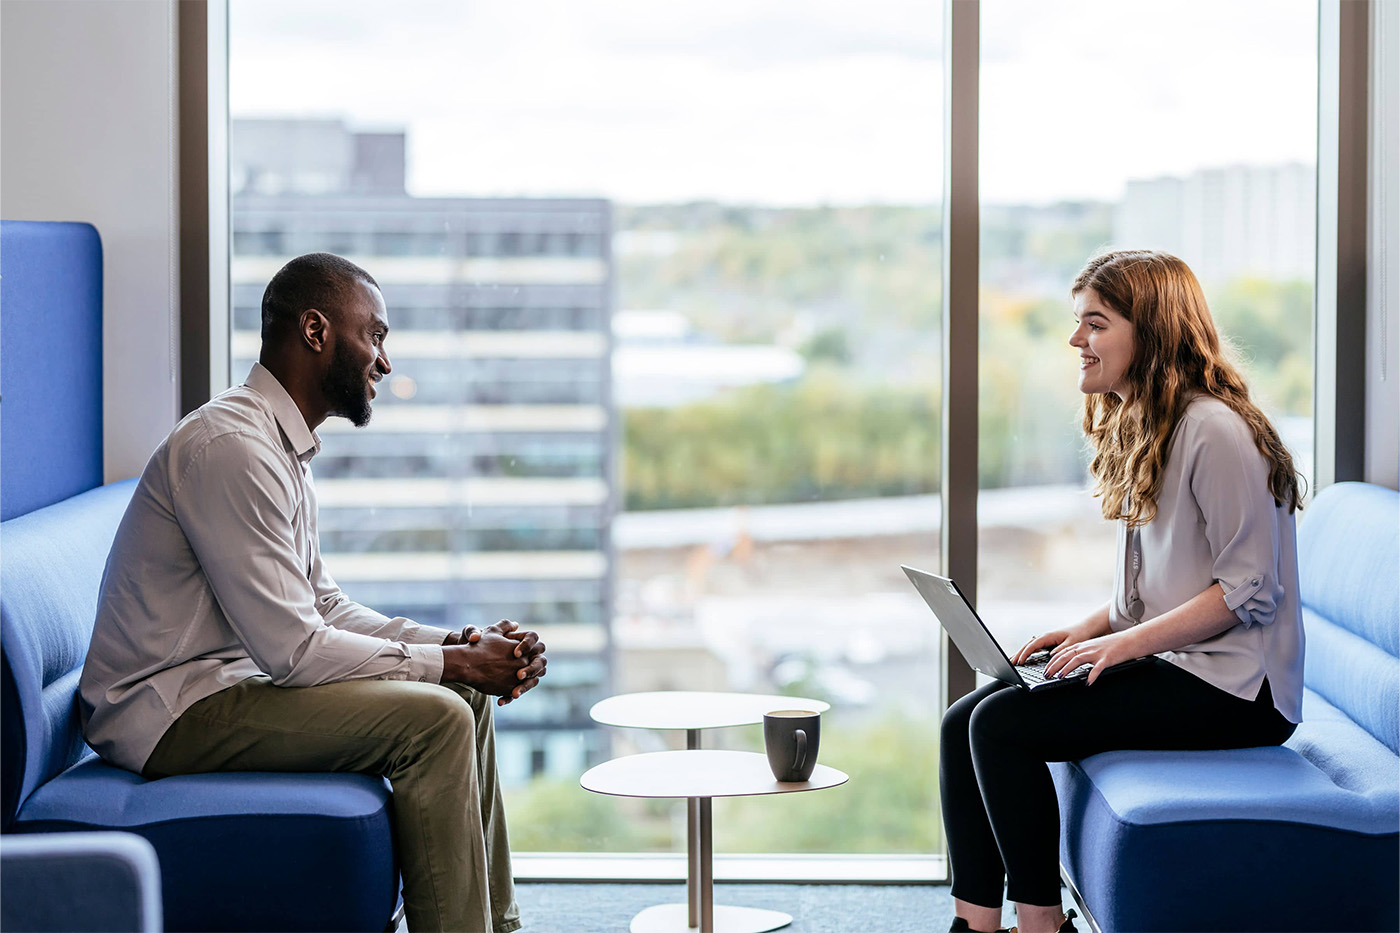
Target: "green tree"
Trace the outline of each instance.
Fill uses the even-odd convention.
[[[818,332],[802,345],[801,353],[810,362],[829,362],[842,365],[850,363],[852,356],[846,330],[836,327],[831,327]]]
[[[725,799],[716,803],[715,833],[717,849],[734,852],[762,852],[929,853],[941,848],[937,771],[937,724],[934,720],[891,714],[877,721],[858,717],[844,722],[824,716],[820,762],[848,773],[851,781],[845,786],[814,793]],[[761,738],[753,749],[761,751]]]
[[[707,401],[669,409],[630,409],[625,412],[625,481],[628,510],[770,503],[929,493],[938,489],[939,393],[935,386],[899,387],[865,385],[834,369],[817,369],[795,384],[746,387]]]
[[[1289,415],[1310,416],[1312,408],[1313,296],[1312,284],[1307,281],[1277,282],[1247,277],[1230,282],[1208,294],[1213,315],[1221,332],[1233,348],[1259,401],[1269,408]]]
[[[628,799],[603,796],[583,790],[577,781],[536,778],[522,788],[506,791],[506,807],[510,817],[511,846],[518,851],[652,851],[668,848],[670,841],[664,818],[658,817],[663,808]]]

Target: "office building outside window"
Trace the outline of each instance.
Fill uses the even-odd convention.
[[[582,770],[610,757],[682,744],[685,737],[600,727],[587,719],[591,703],[609,694],[653,690],[719,690],[816,696],[833,704],[823,723],[822,760],[878,792],[719,801],[715,843],[719,853],[902,853],[929,858],[941,849],[936,786],[939,627],[900,573],[900,563],[937,567],[941,223],[941,8],[880,2],[857,10],[780,1],[765,5],[513,4],[365,4],[337,7],[334,37],[295,10],[248,2],[230,6],[235,379],[255,356],[260,289],[285,259],[316,249],[355,259],[382,283],[392,329],[386,347],[394,366],[367,430],[327,421],[315,466],[327,567],[353,599],[427,623],[455,627],[509,617],[542,631],[552,663],[540,687],[496,716],[513,847],[519,851],[684,852],[684,806],[596,797],[577,785]],[[705,735],[707,747],[761,748],[756,726]]]
[[[505,780],[520,783],[536,775],[571,776],[603,754],[601,733],[589,727],[587,708],[603,696],[608,677],[612,581],[611,527],[613,510],[610,381],[610,205],[599,199],[412,198],[405,193],[405,133],[357,133],[338,120],[236,120],[232,128],[234,374],[244,375],[258,354],[261,290],[287,258],[318,250],[341,253],[369,270],[379,283],[389,310],[392,335],[386,346],[395,369],[386,379],[368,432],[333,418],[320,427],[324,447],[313,464],[324,554],[337,582],[359,602],[450,630],[510,618],[539,632],[550,647],[551,667],[545,684],[503,722],[498,752]]]

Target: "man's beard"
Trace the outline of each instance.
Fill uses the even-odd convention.
[[[342,342],[337,342],[333,350],[330,366],[322,381],[321,388],[323,395],[330,405],[328,414],[347,418],[357,427],[364,427],[369,423],[372,413],[368,384],[368,375],[357,367],[348,350]]]

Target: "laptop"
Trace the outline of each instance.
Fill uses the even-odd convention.
[[[1061,687],[1083,682],[1092,669],[1092,665],[1085,664],[1061,677],[1046,678],[1044,669],[1050,658],[1050,650],[1043,650],[1033,655],[1022,666],[1013,664],[952,580],[907,566],[900,566],[923,598],[970,666],[979,672],[1000,681],[1033,690]],[[1152,658],[1142,658],[1116,665],[1110,670],[1116,670],[1147,661]]]

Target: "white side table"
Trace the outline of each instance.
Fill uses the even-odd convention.
[[[587,771],[579,781],[585,789],[601,794],[650,798],[686,798],[698,803],[699,930],[703,933],[762,933],[790,924],[792,916],[778,911],[713,905],[712,797],[792,793],[823,789],[844,784],[849,777],[841,771],[818,764],[808,782],[781,783],[774,779],[764,754],[737,751],[690,749],[628,756],[605,762]],[[693,895],[690,905],[672,904],[650,907],[638,914],[631,923],[631,933],[684,933],[697,927],[686,908],[695,908]]]
[[[701,730],[763,723],[763,714],[780,709],[802,709],[825,713],[831,706],[824,701],[804,697],[718,692],[660,691],[618,695],[598,702],[590,710],[590,717],[601,724],[619,727],[687,731],[687,750],[701,749]],[[663,929],[694,930],[700,926],[700,797],[689,797],[687,807],[687,858],[688,922],[685,927],[667,927]],[[638,920],[652,911],[664,908],[652,908],[638,915]],[[633,933],[643,933],[634,920]],[[757,927],[753,933],[775,927]]]

